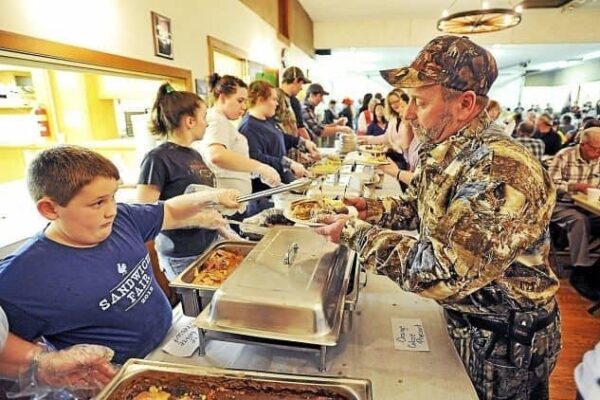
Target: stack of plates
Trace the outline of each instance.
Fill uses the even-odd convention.
[[[358,139],[355,134],[341,133],[338,139],[335,143],[335,147],[338,152],[342,154],[345,154],[356,150],[358,143]]]

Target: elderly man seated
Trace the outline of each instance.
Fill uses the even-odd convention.
[[[588,188],[597,188],[600,184],[600,128],[588,128],[582,132],[580,144],[562,150],[555,156],[549,169],[549,173],[558,190],[558,199],[551,220],[566,230],[569,242],[570,256],[573,269],[570,280],[575,289],[583,296],[593,300],[600,300],[600,286],[598,268],[597,266],[592,267],[593,263],[589,253],[589,239],[593,231],[600,227],[600,217],[590,213],[574,205],[571,198],[571,194],[578,193],[587,193]]]

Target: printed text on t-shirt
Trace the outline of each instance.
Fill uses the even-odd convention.
[[[148,298],[153,291],[152,283],[153,277],[148,273],[148,269],[151,264],[148,253],[146,255],[114,288],[110,290],[109,294],[99,302],[99,306],[103,311],[107,310],[121,300],[129,302],[125,310],[127,311],[139,303],[145,303]]]

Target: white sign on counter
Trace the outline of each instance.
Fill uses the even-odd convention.
[[[181,357],[189,357],[193,355],[199,344],[198,330],[196,326],[194,325],[192,320],[185,325],[167,344],[163,346],[162,350],[174,356]]]
[[[429,351],[425,330],[421,319],[393,318],[391,319],[392,325],[392,330],[394,341],[394,346],[396,350],[409,351]]]

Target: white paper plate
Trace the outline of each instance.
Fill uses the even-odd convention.
[[[292,212],[290,206],[283,210],[283,215],[289,220],[295,223],[302,225],[313,227],[318,227],[325,226],[328,224],[317,222],[311,222],[313,221],[299,219],[292,216]],[[358,216],[358,212],[356,208],[352,206],[346,206],[349,212],[345,215],[354,216]]]

